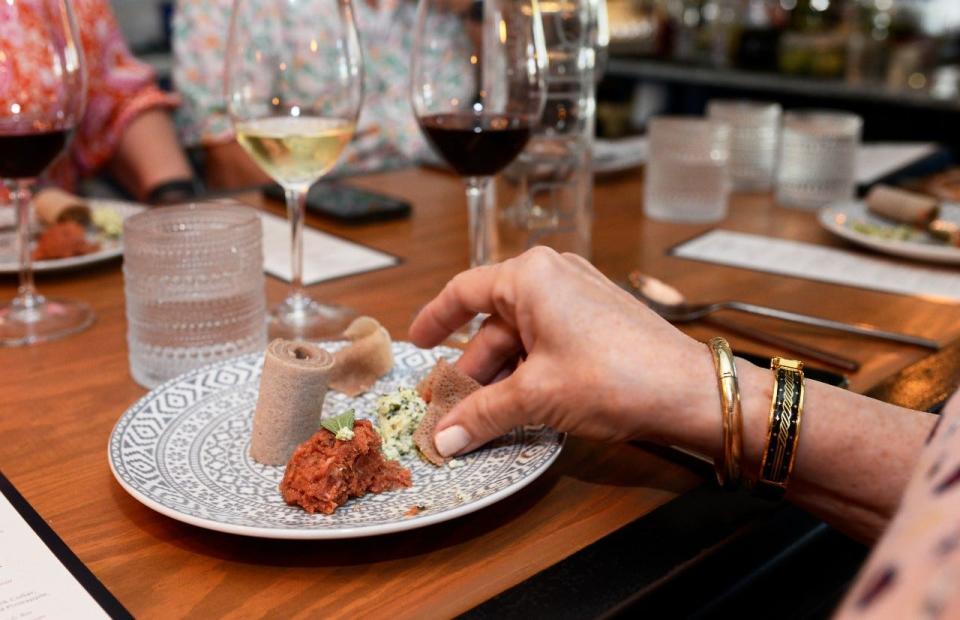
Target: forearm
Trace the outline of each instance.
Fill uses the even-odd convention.
[[[159,109],[152,109],[144,112],[132,120],[125,130],[117,150],[109,165],[111,171],[120,183],[132,194],[142,201],[152,189],[165,182],[193,178],[193,172],[177,139],[173,124],[165,110]]]
[[[878,536],[896,509],[918,456],[934,422],[936,416],[904,409],[808,379],[796,461],[787,496],[789,500],[826,520],[842,531],[862,540],[872,540]],[[743,419],[743,467],[746,477],[756,478],[766,443],[773,384],[772,371],[737,360]],[[721,426],[719,396],[715,396],[715,407],[701,412],[702,422],[691,425],[692,434],[672,438],[691,449],[710,455],[721,454]],[[699,368],[699,376],[712,370],[712,363]],[[706,381],[716,393],[715,376],[709,376]]]

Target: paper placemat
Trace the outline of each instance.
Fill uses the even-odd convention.
[[[902,264],[892,260],[872,257],[833,248],[794,241],[723,230],[714,230],[675,247],[671,253],[675,256],[753,270],[891,293],[920,296],[937,301],[960,303],[960,273]]]
[[[309,227],[304,225],[303,236],[303,285],[311,285],[319,282],[394,266],[400,262],[396,257]],[[290,254],[291,250],[291,228],[287,220],[268,213],[261,213],[263,236],[264,270],[269,274],[287,282],[291,280]]]
[[[882,142],[864,144],[858,149],[856,167],[856,175],[857,183],[862,185],[869,184],[936,152],[938,146],[933,143],[896,143]]]

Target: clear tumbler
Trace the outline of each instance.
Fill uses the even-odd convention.
[[[767,191],[771,189],[775,178],[781,129],[781,107],[778,103],[741,100],[714,100],[708,103],[708,117],[712,120],[729,124],[731,128],[730,161],[730,175],[733,189],[741,191]]]
[[[217,204],[194,204],[152,210],[127,219],[124,225],[124,277],[128,330],[127,335],[131,373],[137,383],[150,388],[194,368],[245,353],[263,350],[267,344],[261,222],[256,211],[246,206]]]
[[[776,193],[778,202],[789,207],[816,209],[835,201],[852,199],[855,194],[856,185],[855,174],[857,150],[860,144],[863,120],[855,114],[831,111],[791,111],[784,114],[781,152]]]
[[[728,124],[709,120],[667,116],[652,119],[649,124],[650,154],[645,173],[644,213],[652,219],[676,222],[701,223],[718,221],[726,217],[730,187],[728,162],[730,149],[730,128]]]

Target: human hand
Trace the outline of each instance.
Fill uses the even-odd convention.
[[[610,281],[581,257],[536,247],[515,259],[458,274],[419,314],[410,328],[410,339],[420,346],[435,346],[478,313],[491,314],[456,365],[481,383],[491,383],[465,399],[438,423],[435,441],[438,451],[445,456],[468,452],[522,424],[541,424],[582,437],[611,442],[638,439],[667,441],[692,432],[719,433],[719,400],[711,355],[706,347],[683,334]]]

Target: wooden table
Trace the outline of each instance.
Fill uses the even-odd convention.
[[[95,268],[40,277],[41,290],[48,295],[86,299],[99,316],[91,330],[63,340],[34,347],[0,350],[0,468],[40,514],[136,617],[342,615],[363,613],[368,617],[447,616],[465,611],[701,484],[701,476],[676,462],[632,445],[608,446],[572,439],[556,464],[543,477],[508,500],[452,522],[402,534],[340,542],[294,542],[250,539],[198,529],[159,515],[127,495],[114,480],[107,465],[106,442],[116,419],[145,392],[128,375],[122,280],[119,260]],[[682,260],[665,255],[665,249],[710,227],[654,223],[641,218],[641,174],[632,173],[597,182],[595,197],[594,261],[609,277],[622,278],[634,266],[673,283],[693,300],[736,298],[914,333],[946,343],[960,335],[960,307]],[[311,292],[380,318],[396,339],[402,339],[414,312],[467,264],[466,218],[461,183],[447,174],[414,169],[358,179],[356,185],[403,196],[415,206],[411,219],[361,227],[345,227],[310,219],[311,224],[403,257],[399,267],[318,285]],[[859,359],[863,369],[849,379],[853,390],[864,391],[927,353],[921,350],[772,323],[767,328]],[[818,228],[811,214],[774,208],[767,196],[736,197],[726,228],[833,245],[840,244]],[[286,285],[268,277],[268,298],[279,302]],[[768,354],[775,352],[733,337],[734,348]],[[10,298],[16,289],[13,278],[0,281],[0,298]],[[690,332],[704,339],[718,330],[691,324]]]

